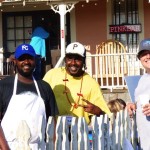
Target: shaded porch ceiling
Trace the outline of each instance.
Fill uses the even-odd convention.
[[[82,1],[83,3],[83,1],[87,3],[93,1],[98,1],[96,0],[0,0],[0,6],[5,5],[13,5],[11,4],[16,5],[14,4],[18,5],[31,4],[39,4],[47,2],[45,3],[50,5],[53,4],[59,4],[63,3],[61,4],[70,3],[77,3]]]
[[[22,11],[27,11],[31,9],[32,10],[37,10],[50,9],[52,5],[68,4],[75,4],[79,2],[84,2],[88,3],[92,1],[98,1],[96,0],[0,0],[0,7],[1,11],[13,11],[17,10]],[[24,7],[27,9],[22,9]]]

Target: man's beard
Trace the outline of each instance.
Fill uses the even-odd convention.
[[[30,77],[33,73],[34,69],[30,70],[30,72],[25,72],[22,70],[17,68],[18,73],[24,77]]]

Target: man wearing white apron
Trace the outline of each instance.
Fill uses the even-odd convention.
[[[140,140],[140,149],[145,150],[150,150],[150,102],[149,104],[150,100],[150,39],[145,39],[140,42],[139,49],[137,56],[144,68],[145,68],[146,72],[140,79],[134,93],[135,97],[136,104],[131,103],[127,104],[127,108],[129,113],[129,115],[133,116],[133,111],[136,111],[136,118],[138,135]]]
[[[50,86],[45,82],[41,80],[36,81],[32,75],[35,68],[35,61],[36,55],[34,50],[32,46],[28,44],[21,44],[16,48],[15,55],[15,64],[17,68],[17,73],[15,76],[11,76],[0,81],[0,93],[1,97],[0,102],[0,111],[2,120],[1,124],[4,131],[5,136],[11,150],[15,150],[18,143],[17,138],[16,132],[19,124],[24,119],[29,127],[31,136],[29,143],[30,149],[34,150],[38,150],[39,137],[40,133],[40,118],[42,117],[45,123],[44,129],[45,127],[46,129],[46,124],[48,116],[54,116],[58,114],[57,106],[56,104],[54,95]],[[44,150],[45,148],[46,147],[41,148]]]

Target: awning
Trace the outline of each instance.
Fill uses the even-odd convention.
[[[14,4],[19,5],[20,3],[20,5],[24,4],[23,5],[27,3],[28,4],[43,3],[48,2],[50,4],[59,4],[64,3],[62,4],[67,3],[75,3],[83,1],[87,2],[87,3],[91,1],[98,1],[96,0],[0,0],[1,6],[4,5],[13,5],[11,4],[16,5]]]

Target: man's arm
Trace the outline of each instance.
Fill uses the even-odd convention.
[[[1,126],[0,127],[0,148],[3,150],[10,150],[6,140]]]
[[[3,150],[10,150],[10,149],[6,140],[5,137],[3,130],[1,126],[1,123],[0,125],[0,149]],[[2,83],[3,83],[1,79],[0,86],[0,93],[1,97],[0,102],[0,123],[1,121],[3,116],[2,109],[3,104],[2,106],[3,102],[2,104],[2,98],[3,96],[1,95],[5,94],[3,92],[3,87],[4,87]]]

